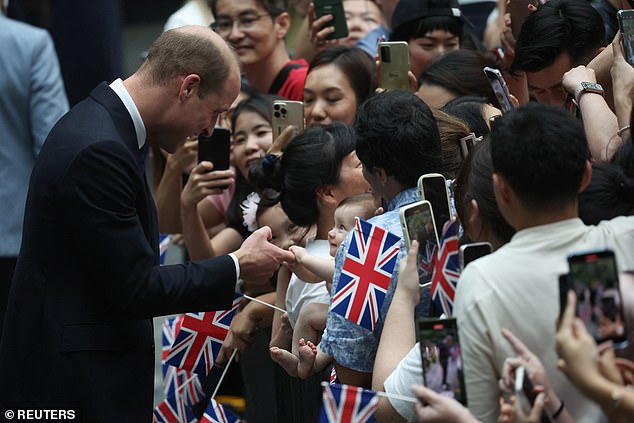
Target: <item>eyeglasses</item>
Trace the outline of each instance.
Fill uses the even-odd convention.
[[[263,14],[259,15],[255,14],[246,14],[238,17],[235,21],[230,18],[220,18],[211,24],[211,28],[222,37],[229,35],[233,29],[235,23],[237,23],[238,31],[248,31],[254,28],[256,24],[262,17],[271,16],[270,14]]]

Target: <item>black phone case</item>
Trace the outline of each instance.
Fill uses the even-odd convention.
[[[229,169],[230,163],[230,134],[228,129],[222,128],[215,128],[211,136],[200,135],[198,143],[198,162],[204,161],[208,161],[212,162],[214,166],[214,170],[225,170]]]

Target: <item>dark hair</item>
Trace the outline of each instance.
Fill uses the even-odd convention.
[[[462,164],[463,160],[460,145],[460,139],[469,135],[471,131],[465,122],[440,110],[431,110],[438,125],[441,143],[443,169],[443,173],[451,179],[455,178]]]
[[[271,17],[275,17],[287,11],[288,7],[288,0],[254,0],[258,3],[264,8]],[[207,0],[208,4],[214,16],[217,16],[217,6],[218,0]]]
[[[465,122],[472,132],[478,137],[488,135],[490,131],[489,127],[483,116],[483,108],[487,102],[486,98],[470,96],[465,96],[463,97],[459,97],[446,104],[441,110],[448,114],[456,117]]]
[[[525,207],[533,210],[556,209],[575,200],[583,177],[588,153],[584,131],[580,123],[563,108],[537,103],[530,103],[525,106],[510,111],[497,121],[491,132],[491,147],[494,170],[506,179]]]
[[[621,167],[616,164],[593,164],[593,171],[591,180],[587,188],[579,194],[579,217],[588,225],[595,225],[604,220],[608,220],[618,216],[628,216],[634,214],[634,179],[626,175]]]
[[[456,211],[463,227],[467,228],[469,217],[471,213],[471,200],[476,199],[484,225],[489,225],[493,233],[504,243],[510,240],[515,231],[503,217],[496,202],[492,183],[493,167],[491,156],[490,139],[486,139],[472,149],[464,162],[454,185],[454,194]]]
[[[211,92],[216,92],[222,89],[229,74],[233,69],[232,61],[237,64],[229,49],[223,51],[208,37],[178,29],[174,29],[161,34],[149,49],[146,58],[139,69],[147,72],[154,84],[163,84],[175,76],[195,73],[200,76],[200,87],[198,91],[198,95],[201,99]]]
[[[308,75],[314,69],[320,66],[332,64],[339,68],[346,77],[355,94],[357,107],[363,103],[369,96],[373,94],[376,88],[375,75],[375,62],[371,59],[369,55],[359,48],[342,45],[338,45],[323,50],[316,55],[309,64]]]
[[[413,38],[422,38],[428,33],[437,30],[444,30],[462,39],[463,33],[463,21],[459,18],[451,16],[430,16],[407,22],[395,27],[390,35],[390,41],[404,41],[408,42]]]
[[[268,200],[280,200],[283,209],[293,223],[300,226],[307,226],[318,222],[319,212],[316,195],[316,190],[320,187],[327,184],[335,184],[339,183],[341,164],[344,158],[355,150],[355,134],[353,128],[341,122],[336,122],[324,127],[311,127],[296,135],[287,145],[281,157],[271,163],[265,159],[250,166],[249,177],[259,191],[269,188],[273,189],[278,193]]]
[[[490,85],[488,80],[483,71],[484,66],[497,67],[498,63],[492,55],[480,53],[474,50],[460,49],[445,54],[434,60],[426,70],[421,73],[419,80],[419,85],[426,84],[440,86],[456,95],[457,97],[471,95],[483,97],[490,103],[496,107],[500,107],[497,98]]]
[[[230,226],[234,228],[239,228],[243,230],[243,235],[245,235],[243,221],[243,215],[241,207],[242,203],[250,193],[254,191],[254,186],[250,182],[249,175],[243,175],[240,171],[236,171],[235,190],[227,209],[225,216]],[[271,102],[276,97],[268,95],[260,94],[256,92],[242,101],[233,109],[230,117],[232,134],[235,133],[235,123],[242,112],[253,112],[258,114],[268,122],[271,123],[272,119]]]
[[[426,104],[412,93],[397,90],[388,91],[372,96],[358,108],[355,124],[357,132],[357,155],[367,169],[381,168],[406,187],[415,187],[419,176],[423,174],[442,171],[442,159],[438,127],[430,109]]]
[[[567,53],[573,66],[587,63],[592,57],[597,49],[603,46],[605,30],[601,16],[588,1],[572,0],[551,0],[545,3],[540,4],[535,12],[530,14],[522,26],[515,48],[515,58],[510,71],[519,70],[529,72],[536,72],[544,69],[551,65],[560,54]]]

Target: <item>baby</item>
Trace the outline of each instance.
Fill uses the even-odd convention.
[[[349,231],[353,229],[356,217],[366,220],[374,216],[376,209],[373,197],[368,192],[350,197],[341,202],[334,213],[334,227],[328,232],[328,239],[330,247],[330,257],[326,258],[310,255],[303,247],[295,246],[289,248],[296,256],[296,263],[291,270],[306,282],[320,282],[325,280],[329,291],[330,291],[335,268],[334,256]],[[328,309],[328,304],[311,303],[304,306],[301,310],[293,331],[292,352],[276,347],[270,349],[273,360],[280,364],[291,376],[306,378],[312,374],[323,369],[331,360],[331,356],[318,352],[314,343],[305,339],[319,340],[325,327]]]

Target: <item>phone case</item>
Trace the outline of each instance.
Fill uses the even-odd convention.
[[[208,161],[212,162],[214,166],[214,170],[225,170],[229,169],[230,163],[230,133],[228,129],[224,128],[214,128],[212,135],[208,137],[200,134],[198,141],[198,162],[204,161]]]
[[[342,0],[314,0],[315,13],[317,18],[328,14],[333,15],[333,20],[327,23],[331,26],[334,26],[335,30],[334,32],[328,35],[327,40],[347,38],[349,34],[345,12],[343,6]]]
[[[431,203],[437,231],[437,239],[441,238],[443,228],[446,222],[453,218],[452,210],[446,180],[442,174],[436,173],[430,173],[419,176],[418,183],[418,189],[421,200],[426,200]]]
[[[461,354],[458,326],[455,318],[447,319],[418,319],[417,323],[423,370],[423,385],[443,395],[454,398],[467,407],[467,394],[464,379],[463,361]]]
[[[488,67],[484,67],[483,70],[485,74],[491,85],[492,89],[498,100],[502,113],[506,113],[514,108],[507,85],[500,71],[496,69]]]
[[[431,204],[427,201],[420,201],[405,206],[400,209],[399,213],[404,241],[409,249],[412,240],[417,239],[421,245],[420,248],[424,248],[424,242],[433,235],[432,241],[437,242],[434,217]]]
[[[272,106],[273,111],[272,116],[273,137],[274,139],[278,137],[284,129],[290,125],[295,127],[296,131],[299,132],[304,129],[303,103],[299,101],[281,100],[274,100]]]
[[[408,72],[410,67],[409,62],[409,51],[407,42],[398,41],[400,42],[380,42],[378,46],[379,48],[380,70],[380,87],[389,90],[409,90]]]
[[[459,251],[459,259],[460,267],[461,271],[471,262],[492,252],[492,245],[488,242],[479,242],[477,243],[471,243],[460,246]]]
[[[631,66],[634,66],[634,9],[630,9],[628,10],[619,10],[617,13],[619,24],[619,28],[622,35],[622,45],[625,58]]]

